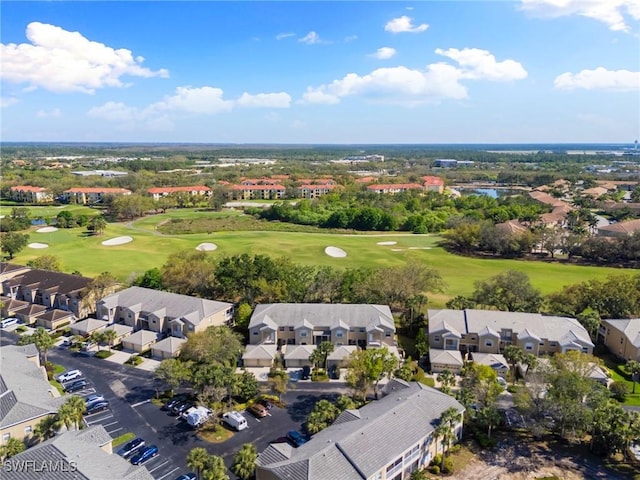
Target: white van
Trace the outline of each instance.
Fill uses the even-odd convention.
[[[222,415],[223,420],[230,426],[236,430],[240,431],[248,427],[247,422],[243,415],[236,411],[232,411],[226,413]]]
[[[10,318],[6,318],[1,321],[0,322],[0,328],[3,329],[13,325],[17,325],[20,322],[18,318],[14,317],[8,317]]]

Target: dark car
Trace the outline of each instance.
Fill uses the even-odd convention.
[[[187,400],[178,404],[171,409],[171,413],[174,415],[179,415],[183,413],[185,411],[194,406],[195,406],[193,402]]]
[[[188,474],[183,474],[176,478],[175,480],[197,480],[197,477],[195,473],[186,473]]]
[[[84,380],[78,380],[64,385],[64,390],[69,393],[78,391],[83,389],[87,387],[88,383]]]
[[[171,411],[171,409],[179,403],[184,401],[187,399],[183,396],[173,396],[168,402],[163,405],[162,409]]]
[[[144,463],[158,454],[158,446],[154,445],[144,447],[137,453],[131,458],[131,463],[134,465],[139,465]]]
[[[340,369],[334,364],[335,365],[331,365],[327,372],[330,379],[339,379],[340,377]]]
[[[101,401],[97,401],[91,404],[87,405],[86,410],[86,415],[90,415],[101,411],[107,410],[109,407],[109,402],[105,400]]]
[[[287,432],[286,437],[296,448],[299,447],[307,442],[306,438],[299,432],[298,431],[294,431],[292,430]]]
[[[308,380],[310,377],[311,372],[311,368],[308,366],[303,366],[301,374],[301,379],[304,380]]]
[[[101,401],[105,401],[105,397],[101,394],[93,394],[86,397],[85,398],[85,402],[87,406],[96,402]]]
[[[123,457],[123,458],[127,458],[134,454],[144,447],[145,443],[144,439],[140,438],[136,438],[127,443],[117,451],[117,454]]]

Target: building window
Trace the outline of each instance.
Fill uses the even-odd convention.
[[[302,331],[300,334],[301,337],[305,337],[307,336],[307,332],[306,331]]]
[[[291,332],[295,331],[294,330],[294,328],[295,327],[292,326],[288,327],[288,330]]]
[[[253,335],[256,336],[258,335],[258,331],[253,331]]]
[[[550,345],[550,347],[555,347],[557,346],[557,342],[551,342]]]
[[[493,340],[489,340],[491,339],[485,341],[485,346],[488,347],[493,347]]]
[[[620,338],[620,344],[623,344],[624,343],[624,339],[622,338]]]
[[[438,335],[434,335],[434,342],[440,342],[440,336]]]
[[[360,333],[364,333],[365,332],[365,328],[364,327],[360,327],[359,330]]]
[[[545,346],[543,345],[545,344],[544,341],[542,341],[538,344],[541,346]]]
[[[285,327],[281,326],[279,327],[279,331],[283,332],[284,330],[285,332]]]
[[[397,472],[397,469],[402,467],[402,461],[403,461],[402,457],[403,456],[399,457],[386,467],[386,471],[387,477],[388,479],[393,471],[394,474],[396,470]]]
[[[583,347],[582,349],[582,353],[588,353],[588,349],[587,347]]]
[[[194,331],[194,326],[192,325],[188,325],[188,330],[190,331]]]
[[[530,351],[534,350],[533,349],[533,344],[531,342],[527,342],[525,345],[525,350]]]
[[[338,330],[336,334],[337,339],[338,338],[342,338],[343,336],[343,332],[340,330]]]
[[[27,435],[32,433],[32,426],[26,426],[24,430],[26,436]]]
[[[385,333],[385,337],[391,337],[391,333],[390,331],[386,331]]]
[[[3,437],[3,442],[4,442],[8,441],[11,437],[11,434],[9,433],[4,433],[2,439]]]

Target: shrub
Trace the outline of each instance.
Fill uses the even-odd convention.
[[[107,350],[101,350],[94,355],[95,358],[104,359],[110,357],[114,353]]]
[[[440,469],[439,465],[432,465],[429,469],[430,472],[437,475],[438,474],[440,473]]]
[[[327,374],[324,370],[314,370],[311,375],[311,380],[314,381],[321,381],[319,382],[325,381],[329,381],[329,378]]]
[[[25,332],[29,329],[25,326],[21,325],[15,329],[16,332],[20,334]]]
[[[140,365],[143,361],[143,359],[138,355],[133,355],[124,363],[128,365],[136,366]]]
[[[610,389],[612,397],[621,403],[625,402],[626,398],[629,393],[629,388],[627,384],[623,382],[618,381],[611,383]]]
[[[454,463],[452,458],[450,457],[446,457],[444,461],[444,467],[442,471],[443,473],[448,474],[452,473],[454,469]]]
[[[442,462],[442,454],[439,453],[435,455],[431,462],[431,465],[440,467],[439,466]]]
[[[53,379],[54,377],[54,373],[55,367],[53,363],[48,361],[44,364],[47,375],[47,377],[49,381]]]
[[[507,391],[510,393],[514,394],[518,393],[518,387],[514,385],[510,385],[507,387]]]

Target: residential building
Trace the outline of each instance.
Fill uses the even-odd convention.
[[[424,176],[420,178],[423,180],[424,189],[427,191],[433,191],[442,194],[444,191],[444,181],[441,177],[433,176]]]
[[[504,377],[508,374],[510,367],[504,356],[502,354],[486,353],[475,352],[470,354],[473,362],[481,365],[485,365],[490,367],[500,376]]]
[[[284,199],[286,195],[286,188],[281,185],[232,185],[230,188],[230,194],[233,199],[249,200],[256,199],[265,200]]]
[[[456,436],[461,436],[464,407],[452,397],[422,384],[393,379],[383,388],[383,398],[371,402],[359,409],[344,411],[332,425],[317,433],[306,443],[297,448],[285,443],[273,443],[260,453],[257,460],[256,480],[288,480],[292,479],[317,480],[337,479],[344,480],[396,480],[407,479],[411,473],[429,464],[435,455],[443,449],[441,443],[434,433],[442,413],[449,408],[455,408],[461,415],[461,421],[455,427]]]
[[[96,315],[98,319],[106,320],[110,323],[122,323],[136,330],[148,330],[158,333],[170,333],[173,337],[184,338],[190,333],[203,331],[210,326],[217,326],[231,323],[233,316],[233,305],[229,303],[210,300],[140,287],[131,287],[110,295],[97,302]]]
[[[598,234],[599,236],[623,238],[632,235],[640,230],[640,219],[635,219],[615,223],[605,226],[598,228]]]
[[[336,351],[332,361],[338,365],[343,363],[352,350],[337,348],[343,346],[353,346],[363,348],[387,347],[390,351],[399,356],[395,335],[394,320],[389,307],[384,305],[348,304],[334,304],[284,303],[280,304],[258,304],[249,322],[249,345],[276,345],[283,353],[286,367],[309,365],[308,358],[315,346],[326,340],[334,344]],[[258,353],[248,346],[245,355],[254,355]],[[342,356],[338,359],[338,350]],[[260,358],[263,364],[265,358]]]
[[[130,480],[153,480],[153,477],[144,466],[134,466],[124,458],[112,452],[112,439],[102,425],[94,425],[81,430],[67,431],[54,437],[4,461],[0,476],[4,480],[103,480],[107,479]]]
[[[594,346],[587,331],[576,319],[564,317],[546,316],[536,313],[508,312],[502,311],[465,309],[466,310],[428,310],[429,324],[429,344],[431,349],[450,350],[459,350],[464,356],[468,353],[502,353],[507,345],[516,345],[526,352],[538,356],[575,350],[591,354]]]
[[[45,203],[53,201],[53,195],[47,188],[27,185],[25,186],[12,186],[10,189],[10,193],[11,199],[17,202],[34,204]]]
[[[95,311],[95,307],[83,298],[81,293],[91,282],[92,278],[58,272],[36,269],[30,269],[2,281],[2,295],[9,298],[43,306],[47,309],[56,309],[71,312],[78,318],[84,318]],[[34,323],[26,318],[22,318],[28,323]]]
[[[30,267],[4,262],[0,262],[0,283],[6,280],[14,277],[21,274],[25,273],[30,270]]]
[[[464,366],[464,361],[459,350],[429,349],[429,357],[431,373],[440,373],[447,370],[455,374],[459,374]]]
[[[598,341],[604,343],[613,354],[619,358],[627,361],[632,360],[640,361],[640,318],[631,318],[629,319],[602,319],[598,334]]]
[[[152,356],[160,360],[164,359],[178,357],[180,350],[186,341],[187,339],[170,336],[166,338],[155,343],[151,345],[151,350]]]
[[[10,437],[22,440],[30,439],[38,423],[45,418],[56,414],[59,407],[65,399],[60,396],[56,388],[49,383],[45,369],[40,364],[40,357],[34,344],[23,346],[7,345],[0,347],[0,363],[3,367],[0,373],[0,445],[5,444]]]
[[[242,178],[239,184],[245,186],[262,185],[270,185],[277,186],[282,183],[282,179],[278,178],[273,178],[264,177],[260,178]]]
[[[367,186],[367,191],[372,192],[379,194],[395,194],[404,192],[412,190],[424,191],[425,190],[424,186],[416,183],[408,183],[406,184],[375,184]]]
[[[326,195],[330,193],[334,190],[341,187],[334,183],[305,184],[296,187],[297,196],[301,198],[311,199],[320,197]]]
[[[131,191],[127,189],[121,188],[93,187],[75,187],[63,192],[62,197],[63,201],[74,204],[93,204],[102,203],[106,197],[131,195]]]
[[[211,195],[211,188],[201,185],[195,186],[162,187],[154,187],[147,190],[147,193],[155,200],[159,200],[160,198],[172,195],[179,195],[181,194],[193,197],[207,197]]]

